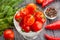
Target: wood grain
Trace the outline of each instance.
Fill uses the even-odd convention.
[[[35,40],[46,40],[44,37],[44,35],[45,33],[55,37],[60,37],[60,30],[54,30],[56,31],[48,30],[44,29],[38,36]],[[52,6],[56,8],[58,14],[58,18],[57,16],[56,20],[52,21],[48,20],[47,21],[44,27],[51,22],[53,22],[57,20],[60,20],[60,0],[55,0],[54,2],[49,5],[50,6]],[[24,40],[23,36],[18,33],[16,29],[13,29],[13,30],[15,33],[15,40]],[[24,2],[20,5],[19,6],[19,7],[23,7],[25,5],[29,3],[33,3],[31,2],[35,3],[35,0],[24,0]],[[0,38],[0,40],[5,40],[3,38],[3,34]],[[42,9],[44,12],[45,7],[44,9]],[[38,6],[41,8],[39,5]],[[47,5],[46,7],[48,7]]]

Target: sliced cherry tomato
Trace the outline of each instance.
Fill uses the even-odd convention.
[[[10,29],[6,30],[4,32],[4,38],[6,39],[13,40],[14,38],[14,32]]]
[[[34,15],[33,17],[30,13],[29,15],[25,16],[24,19],[24,24],[27,25],[32,25],[35,21]]]
[[[15,16],[16,21],[20,21],[21,18],[20,13],[17,13]]]
[[[27,26],[23,24],[22,29],[24,32],[30,32],[30,26]]]
[[[29,11],[29,13],[33,13],[36,9],[37,8],[35,4],[33,3],[31,3],[26,6],[26,7]]]
[[[36,0],[36,3],[41,4],[43,3],[43,0]]]
[[[42,29],[42,23],[38,21],[36,21],[31,27],[31,29],[35,32],[36,32]]]

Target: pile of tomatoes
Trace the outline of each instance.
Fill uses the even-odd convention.
[[[30,32],[31,31],[36,32],[40,30],[41,30],[43,25],[46,20],[45,21],[45,17],[42,11],[37,10],[37,8],[36,4],[32,3],[31,3],[27,5],[18,12],[15,16],[15,20],[19,22],[19,25],[24,32]]]

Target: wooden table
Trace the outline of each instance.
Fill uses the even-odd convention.
[[[38,36],[35,40],[46,40],[44,37],[44,35],[45,33],[51,35],[49,36],[60,37],[60,30],[54,30],[56,31],[50,30],[48,30],[44,29]],[[54,2],[47,6],[48,8],[48,6],[52,6],[55,7],[58,12],[58,16],[54,21],[59,20],[60,18],[60,0],[55,0]],[[15,40],[24,40],[24,37],[23,39],[22,35],[19,34],[16,29],[13,29],[15,33]],[[29,3],[33,3],[31,2],[36,3],[35,0],[24,0],[24,2],[20,5],[18,6],[21,7]],[[45,23],[44,27],[48,24],[53,22],[53,21],[47,20],[46,25]],[[0,40],[4,40],[3,35],[0,37]],[[41,8],[41,5],[36,5],[39,6],[44,12],[44,10],[46,7],[45,8]]]

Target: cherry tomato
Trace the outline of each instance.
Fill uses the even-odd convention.
[[[6,39],[13,40],[14,38],[14,32],[10,29],[8,29],[4,31],[4,38]]]
[[[43,3],[43,0],[36,0],[36,3],[41,4]]]
[[[22,29],[24,32],[30,32],[30,26],[27,26],[23,24]]]
[[[17,21],[21,21],[19,20],[21,19],[25,16],[28,15],[29,12],[28,11],[26,8],[21,9],[15,16],[15,18]]]
[[[43,24],[45,21],[44,14],[42,12],[38,11],[33,15],[35,15],[35,19],[38,21],[42,22]]]
[[[26,8],[30,11],[28,12],[33,13],[36,9],[37,8],[35,4],[33,3],[31,3],[26,6]]]
[[[29,15],[25,16],[24,19],[24,24],[27,25],[32,25],[35,21],[34,15],[33,17],[30,13]]]
[[[36,12],[35,16],[36,20],[41,21],[42,17],[41,18],[42,13],[39,11],[37,12]]]
[[[15,15],[15,19],[18,21],[20,21],[21,18],[20,13],[18,13]]]
[[[35,32],[36,32],[42,29],[42,23],[38,21],[36,21],[31,27],[31,29]]]
[[[24,8],[20,10],[20,15],[21,13],[22,18],[25,18],[23,17],[29,14],[29,13],[28,9]]]
[[[42,11],[37,11],[36,13],[36,17],[43,17],[44,16]]]
[[[43,13],[39,11],[38,11],[37,12],[36,11],[34,15],[36,16],[34,17],[40,18]]]

